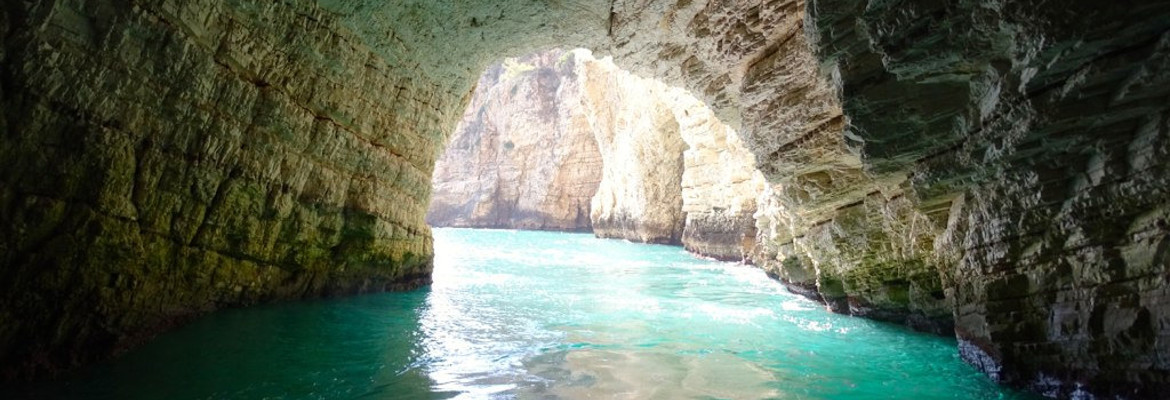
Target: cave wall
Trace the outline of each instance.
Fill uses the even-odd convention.
[[[592,59],[587,53],[551,50],[504,61],[488,68],[479,80],[469,105],[443,153],[437,161],[433,178],[433,196],[426,220],[432,226],[472,227],[576,231],[591,231],[590,204],[602,178],[602,158],[588,117],[580,106],[584,79],[578,75],[583,56]]]
[[[856,139],[846,134],[836,75],[823,67],[810,40],[816,37],[805,31],[805,4],[801,1],[770,1],[757,4],[726,2],[645,4],[642,14],[617,14],[614,31],[616,46],[610,50],[619,63],[638,73],[649,74],[690,89],[713,109],[719,118],[734,128],[770,185],[765,196],[758,197],[753,216],[756,234],[748,257],[794,291],[827,303],[832,311],[906,324],[923,330],[947,334],[951,331],[951,304],[947,302],[932,239],[946,225],[926,218],[913,194],[906,171],[873,171],[867,168],[854,144]],[[637,52],[657,55],[661,61],[652,65],[640,64]]]
[[[500,56],[559,46],[583,46],[611,55],[624,68],[689,89],[734,127],[770,184],[757,204],[757,262],[796,290],[824,299],[837,310],[895,320],[933,321],[940,307],[952,310],[963,357],[996,379],[1057,396],[1090,393],[1153,399],[1170,388],[1167,309],[1167,35],[1170,5],[1157,1],[1044,1],[814,0],[771,0],[757,3],[670,1],[507,2],[367,1],[55,0],[5,3],[0,10],[0,99],[3,103],[0,184],[0,356],[6,371],[67,365],[104,354],[192,314],[218,307],[332,292],[370,290],[425,278],[431,251],[424,217],[434,159],[456,123],[482,68]]]
[[[276,299],[379,290],[430,281],[431,237],[423,220],[434,154],[444,134],[436,124],[450,111],[420,102],[436,89],[401,66],[388,64],[320,9],[300,3],[271,6],[202,2],[43,1],[7,3],[0,9],[2,25],[0,177],[0,367],[6,378],[79,364],[135,344],[155,332],[212,309]]]
[[[1167,195],[1167,96],[1170,92],[1170,4],[1163,2],[1037,2],[817,1],[810,7],[810,21],[824,68],[837,77],[850,127],[846,133],[870,170],[876,173],[908,172],[909,186],[923,212],[944,227],[934,243],[948,297],[952,299],[961,356],[997,380],[1056,397],[1103,396],[1156,399],[1170,388],[1167,357]]]

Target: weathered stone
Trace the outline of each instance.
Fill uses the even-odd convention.
[[[568,52],[553,50],[506,61],[489,68],[481,78],[464,118],[436,167],[434,196],[427,220],[431,225],[590,231],[596,222],[598,235],[650,242],[681,242],[696,253],[728,260],[743,261],[753,246],[755,200],[765,181],[755,169],[753,156],[743,146],[735,132],[718,120],[702,102],[681,90],[624,72],[607,60],[597,60],[585,49]],[[590,222],[591,205],[581,200],[594,198],[599,209]],[[597,153],[599,144],[607,156]]]
[[[561,45],[585,46],[612,56],[624,67],[690,90],[736,130],[770,184],[757,207],[757,263],[802,291],[813,287],[837,310],[893,319],[933,318],[940,303],[951,305],[963,357],[997,379],[1057,396],[1156,398],[1170,390],[1167,243],[1170,22],[1170,5],[1155,1],[1100,2],[859,0],[737,2],[633,1],[542,2],[198,1],[53,0],[0,5],[0,127],[0,361],[7,367],[65,365],[97,356],[188,315],[221,306],[389,285],[425,275],[431,250],[424,220],[433,161],[471,93],[476,74],[497,57]],[[657,222],[647,233],[678,232],[682,224],[664,216],[609,213],[612,225]]]
[[[684,154],[684,169],[681,181],[683,201],[682,210],[686,217],[681,243],[691,252],[721,260],[750,262],[756,246],[756,229],[755,224],[756,200],[766,185],[763,175],[757,170],[754,155],[746,149],[736,132],[716,118],[710,109],[690,95],[676,96],[674,112],[680,126],[680,133],[688,147]]]
[[[687,147],[681,136],[679,124],[667,99],[672,95],[670,88],[661,83],[649,82],[618,69],[611,61],[585,63],[587,94],[583,105],[593,120],[594,130],[603,161],[603,179],[592,201],[591,218],[594,232],[598,237],[619,238],[651,243],[679,243],[685,222],[682,208],[683,151]],[[624,88],[620,90],[605,90],[601,88]]]
[[[443,110],[385,95],[396,91],[404,99],[436,89],[377,56],[326,12],[302,3],[256,10],[212,1],[149,3],[48,1],[4,4],[2,83],[3,127],[0,154],[0,360],[5,377],[75,365],[138,343],[154,333],[212,309],[278,299],[360,292],[416,285],[430,280],[431,238],[423,217],[434,153],[444,134],[436,124],[418,126],[397,121],[444,120]]]
[[[581,62],[593,59],[587,52],[551,50],[493,65],[480,78],[470,104],[444,153],[437,162],[433,179],[434,193],[427,220],[433,226],[445,226],[583,231],[591,231],[590,203],[602,178],[602,161],[589,117],[581,106],[585,79],[578,76]]]
[[[1166,325],[1158,326],[1168,278],[1160,244],[1167,232],[1164,222],[1167,198],[1167,120],[1170,68],[1170,5],[1147,2],[1108,3],[1075,0],[1054,7],[1033,2],[830,1],[821,1],[809,12],[824,68],[839,76],[840,90],[857,148],[871,171],[895,174],[907,170],[920,208],[935,221],[947,221],[935,241],[936,259],[954,310],[962,357],[1001,382],[1027,387],[1053,397],[1116,396],[1123,398],[1158,398],[1170,389],[1170,372],[1156,349],[1164,339]]]

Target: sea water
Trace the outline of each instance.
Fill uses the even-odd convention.
[[[586,234],[496,230],[436,229],[434,284],[415,291],[289,303],[218,312],[159,338],[117,359],[87,368],[59,381],[24,390],[14,397],[132,399],[681,399],[1023,399],[1029,397],[997,386],[958,358],[954,339],[913,332],[903,327],[829,313],[822,305],[791,294],[756,267],[700,259],[677,247],[598,239]]]

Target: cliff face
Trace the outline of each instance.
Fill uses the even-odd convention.
[[[1167,119],[1170,72],[1170,5],[1147,2],[1104,3],[1087,1],[1065,2],[1059,7],[1038,6],[1037,2],[992,2],[949,4],[927,2],[873,3],[823,0],[811,15],[825,67],[839,75],[845,110],[855,128],[847,132],[873,171],[906,171],[921,210],[943,229],[934,241],[948,296],[952,301],[962,357],[994,378],[1056,396],[1081,396],[1091,393],[1150,398],[1163,395],[1169,384],[1167,351],[1167,227]]]
[[[444,133],[412,121],[443,119],[443,111],[413,100],[434,89],[373,54],[360,40],[343,32],[334,17],[314,7],[237,8],[217,2],[165,2],[137,8],[115,2],[8,2],[0,9],[3,33],[0,153],[0,361],[5,377],[80,363],[130,345],[191,316],[227,305],[408,286],[428,281],[432,249],[429,229],[423,221],[434,152]]]
[[[594,130],[603,161],[603,179],[592,201],[592,220],[594,232],[598,237],[619,238],[652,243],[679,243],[685,218],[682,212],[682,180],[684,143],[670,103],[671,89],[660,83],[646,81],[619,70],[612,63],[595,61],[585,64],[587,93],[582,104],[593,120]]]
[[[825,302],[835,311],[907,324],[924,330],[948,334],[951,330],[951,308],[946,299],[932,241],[945,223],[930,221],[919,210],[906,174],[868,170],[854,145],[856,135],[845,135],[845,120],[832,71],[823,69],[803,27],[804,6],[803,2],[769,2],[764,5],[717,3],[669,8],[662,14],[618,15],[618,41],[631,43],[613,50],[621,56],[636,59],[636,54],[622,53],[631,49],[654,53],[676,65],[647,67],[634,62],[634,70],[680,81],[711,105],[720,119],[735,126],[744,146],[755,156],[756,167],[769,182],[767,194],[757,199],[754,216],[739,225],[757,231],[752,246],[726,252],[747,252],[751,260],[788,285],[794,291]],[[640,33],[666,29],[666,35],[648,37]],[[701,226],[704,216],[698,213],[693,219]],[[707,232],[720,232],[717,226]]]
[[[586,49],[569,52],[553,50],[493,65],[480,79],[470,105],[446,150],[436,164],[435,191],[427,221],[433,225],[569,230],[595,230],[597,235],[645,242],[682,243],[694,252],[729,260],[744,260],[753,245],[755,200],[765,181],[734,131],[718,120],[710,109],[685,91],[627,73],[608,60],[596,60]]]
[[[1170,390],[1170,331],[1167,275],[1168,77],[1170,5],[1155,1],[1102,2],[862,0],[734,2],[649,1],[515,2],[230,1],[51,0],[0,5],[0,164],[0,364],[10,371],[65,365],[100,356],[184,317],[216,307],[335,292],[369,290],[425,279],[431,248],[424,217],[433,162],[470,96],[478,72],[496,58],[564,44],[602,50],[631,71],[691,90],[736,130],[769,184],[756,206],[757,250],[752,258],[793,288],[824,299],[838,311],[940,327],[939,314],[951,309],[964,358],[997,379],[1063,397],[1094,393],[1152,399]],[[653,227],[657,236],[675,235],[682,223]]]
[[[674,113],[680,125],[680,134],[688,146],[683,155],[684,163],[682,178],[682,211],[686,217],[681,242],[688,251],[721,260],[751,262],[756,245],[756,224],[753,216],[757,209],[757,199],[767,185],[763,176],[756,168],[754,155],[745,148],[737,133],[715,117],[712,111],[697,99],[688,94],[676,97]]]
[[[494,65],[482,75],[469,105],[446,150],[437,162],[433,179],[435,189],[426,221],[435,226],[449,226],[584,231],[591,230],[590,203],[602,178],[602,159],[587,115],[579,108],[583,79],[577,76],[581,57],[576,53],[554,50]]]

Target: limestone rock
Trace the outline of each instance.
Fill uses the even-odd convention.
[[[603,179],[592,201],[592,222],[595,235],[600,237],[623,238],[636,241],[658,243],[679,243],[685,219],[682,213],[682,155],[685,145],[679,133],[679,125],[668,103],[662,100],[670,95],[667,86],[645,81],[620,70],[609,61],[597,61],[584,64],[588,91],[583,103],[592,119],[597,142],[603,158]],[[623,90],[599,90],[599,88],[623,88]]]
[[[473,227],[581,231],[591,231],[590,202],[602,177],[602,160],[588,117],[580,106],[584,79],[577,75],[582,56],[592,60],[588,53],[553,50],[493,65],[482,76],[470,104],[444,153],[437,162],[433,179],[434,192],[427,219],[431,225]]]
[[[680,133],[688,147],[684,154],[684,169],[681,181],[683,198],[682,211],[686,216],[685,226],[681,242],[691,252],[721,260],[750,262],[756,246],[756,226],[754,216],[757,210],[757,198],[766,186],[765,178],[757,169],[754,155],[747,150],[736,132],[721,122],[707,106],[694,97],[684,93],[676,96],[674,114],[680,125]]]
[[[555,49],[491,66],[480,80],[467,112],[436,168],[434,197],[427,221],[435,225],[571,230],[591,230],[590,205],[581,201],[598,195],[598,235],[642,241],[678,242],[678,225],[683,224],[682,243],[696,253],[734,261],[744,260],[754,244],[755,199],[764,182],[751,153],[746,150],[736,133],[716,118],[702,102],[682,90],[621,71],[608,60],[596,60],[588,50],[566,52]],[[602,158],[598,151],[598,140],[606,151],[606,175],[602,180]]]
[[[940,228],[935,240],[935,259],[954,312],[962,357],[998,381],[1029,388],[1052,397],[1159,398],[1170,389],[1170,363],[1165,352],[1168,334],[1166,299],[1170,286],[1166,257],[1168,182],[1167,96],[1170,92],[1170,5],[1160,2],[1105,3],[1089,1],[1062,2],[1059,7],[1033,1],[948,3],[917,1],[895,2],[821,1],[808,19],[826,70],[835,71],[851,127],[848,132],[871,171],[907,173],[918,208]]]
[[[0,363],[8,371],[67,365],[101,356],[189,316],[216,307],[342,291],[368,290],[426,278],[432,248],[424,217],[434,160],[469,99],[478,73],[501,56],[566,45],[590,47],[636,73],[689,89],[736,130],[770,185],[757,208],[757,261],[781,278],[856,315],[933,315],[937,300],[951,305],[964,358],[999,380],[1055,396],[1156,398],[1170,391],[1170,285],[1167,265],[1169,41],[1170,4],[1158,1],[1019,1],[843,0],[739,2],[641,1],[521,2],[392,2],[360,0],[44,1],[0,5],[0,311]],[[610,227],[654,220],[638,236],[681,236],[681,218],[638,209],[623,213],[610,201],[602,215]],[[607,202],[618,196],[682,204],[663,186],[641,193],[610,189]],[[640,118],[646,126],[671,126],[665,114]],[[612,139],[600,153],[628,159]],[[938,300],[930,276],[936,276],[946,299]]]
[[[210,1],[160,1],[131,7],[120,2],[43,1],[7,3],[0,8],[2,38],[0,171],[0,373],[9,378],[80,364],[141,342],[157,332],[215,308],[275,300],[409,287],[430,281],[431,234],[423,219],[434,152],[444,134],[437,124],[421,125],[414,122],[445,120],[444,110],[413,100],[426,97],[436,88],[374,54],[361,40],[345,32],[335,16],[304,3],[251,8]]]

